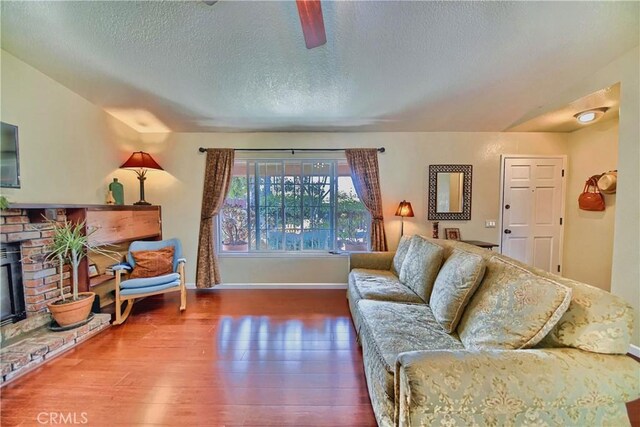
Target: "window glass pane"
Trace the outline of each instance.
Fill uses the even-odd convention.
[[[237,160],[234,166],[230,190],[218,221],[220,246],[223,252],[270,251],[295,251],[368,250],[370,216],[356,195],[346,160],[270,160]]]
[[[220,221],[221,223],[222,245],[222,251],[248,251],[248,234],[249,230],[248,226],[247,193],[247,181],[246,176],[234,176],[231,181],[229,193],[221,210]]]
[[[348,251],[365,251],[369,250],[369,242],[370,214],[357,196],[352,180],[345,162],[342,164],[338,164],[338,169],[341,174],[337,179],[338,183],[336,214],[337,220],[336,232],[337,234],[336,243],[339,250]]]

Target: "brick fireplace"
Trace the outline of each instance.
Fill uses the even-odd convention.
[[[13,244],[20,249],[20,258],[22,266],[22,283],[26,315],[27,317],[46,312],[48,304],[61,298],[59,287],[59,266],[45,260],[48,245],[52,244],[53,225],[45,221],[40,215],[42,211],[35,211],[39,214],[30,216],[28,210],[22,209],[8,209],[0,211],[0,242],[3,246],[8,247]],[[70,267],[66,265],[63,273],[65,294],[70,293]],[[66,221],[66,209],[55,209],[55,221]]]
[[[45,261],[47,246],[52,243],[53,229],[54,225],[44,219],[43,214],[55,222],[62,222],[67,220],[68,209],[50,208],[43,206],[30,209],[19,208],[0,210],[0,244],[2,251],[2,280],[3,292],[14,287],[19,287],[13,294],[10,303],[2,298],[2,321],[0,327],[0,385],[3,386],[106,329],[110,326],[111,314],[97,314],[85,325],[63,332],[53,332],[48,329],[51,319],[46,305],[61,298],[59,279],[60,267],[54,262]],[[69,295],[71,289],[70,266],[66,264],[63,268],[63,282],[65,295]],[[5,313],[13,311],[19,306],[23,314]],[[16,298],[23,298],[24,304],[20,305]]]

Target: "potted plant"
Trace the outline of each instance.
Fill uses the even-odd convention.
[[[88,251],[99,253],[114,258],[109,251],[92,246],[88,243],[88,238],[91,233],[84,233],[85,223],[73,223],[66,221],[62,223],[53,222],[54,228],[53,242],[48,248],[50,252],[46,257],[47,261],[57,260],[60,268],[60,283],[61,299],[47,305],[55,321],[62,327],[67,327],[72,325],[79,324],[88,318],[95,296],[94,292],[78,292],[78,271],[80,263]],[[63,267],[66,262],[70,262],[72,269],[72,294],[70,298],[64,295]]]
[[[248,229],[247,212],[241,205],[237,203],[224,205],[222,211],[222,228],[223,238],[222,245],[223,251],[248,251]]]

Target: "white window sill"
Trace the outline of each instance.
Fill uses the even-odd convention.
[[[351,254],[348,252],[333,253],[325,252],[266,252],[262,253],[256,252],[251,253],[247,252],[218,252],[218,257],[221,258],[320,258],[343,257],[347,257]],[[364,252],[356,252],[359,253],[366,253]]]

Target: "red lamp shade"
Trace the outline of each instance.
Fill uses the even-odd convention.
[[[149,169],[164,170],[149,154],[145,152],[140,151],[138,152],[134,152],[127,161],[122,164],[119,168],[138,169]]]
[[[412,209],[411,203],[406,201],[407,200],[403,200],[399,205],[396,211],[395,216],[408,217],[414,217],[414,213]]]

